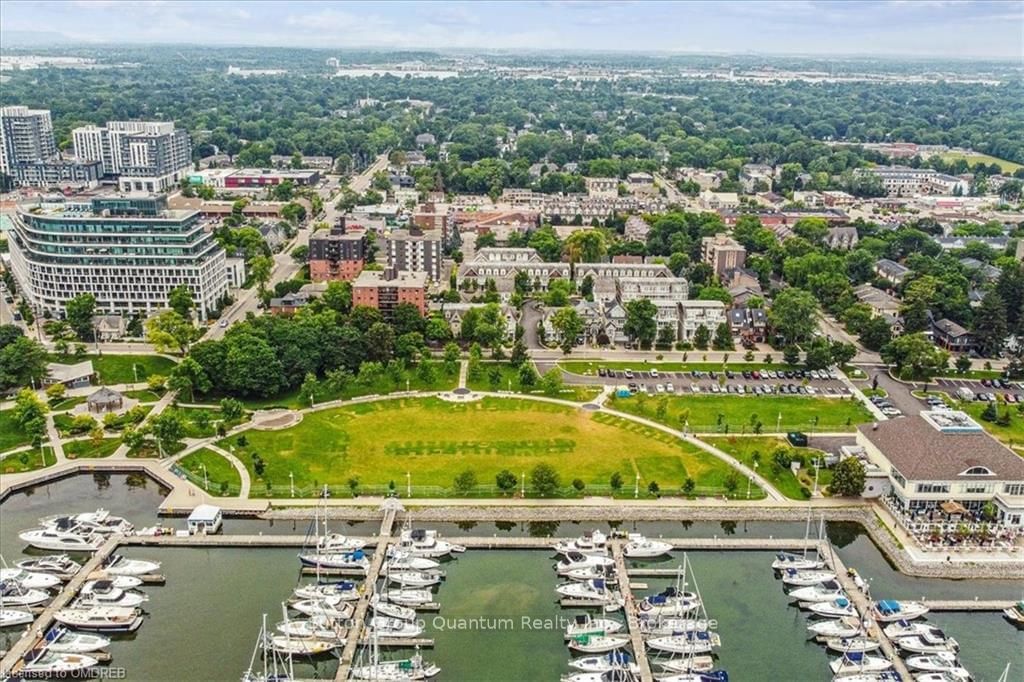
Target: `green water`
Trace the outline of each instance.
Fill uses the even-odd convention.
[[[130,548],[126,554],[162,561],[167,585],[148,587],[147,620],[138,632],[111,644],[112,667],[126,669],[126,679],[156,682],[186,680],[235,681],[247,667],[263,613],[276,623],[281,605],[299,578],[294,549],[192,548]],[[557,582],[547,550],[470,551],[445,566],[449,576],[439,590],[440,614],[423,614],[428,633],[437,645],[423,654],[443,668],[441,679],[479,681],[553,680],[567,671],[568,655],[556,617],[574,615],[558,608],[553,590]],[[691,552],[690,559],[710,618],[717,620],[722,642],[720,664],[734,680],[828,680],[828,657],[822,648],[806,641],[806,616],[791,606],[769,568],[771,552]],[[8,561],[17,561],[23,549],[16,532],[33,525],[40,515],[105,507],[139,525],[157,523],[155,510],[163,494],[155,484],[117,476],[98,479],[82,475],[37,488],[31,495],[16,494],[0,505],[0,551]],[[1009,581],[927,580],[907,577],[893,570],[861,528],[848,524],[830,524],[829,535],[844,561],[870,580],[875,597],[1020,598],[1023,586]],[[928,618],[962,642],[962,660],[978,680],[995,681],[1008,661],[1013,663],[1010,680],[1024,679],[1024,637],[997,614],[933,614]],[[637,525],[636,529],[651,535],[720,536],[802,535],[802,524],[663,523]],[[227,520],[227,532],[305,532],[306,523]],[[329,659],[296,668],[300,677],[332,677],[335,663]],[[526,523],[504,531],[483,522],[469,531],[481,535],[530,531]],[[376,530],[375,523],[336,524],[335,528],[368,535]],[[664,589],[671,579],[639,578],[650,585],[641,595]],[[582,526],[566,523],[554,530],[558,536],[578,535]],[[0,648],[5,648],[18,633],[0,633]],[[668,568],[680,562],[680,554],[657,563]],[[162,520],[167,525],[181,525],[181,520]]]

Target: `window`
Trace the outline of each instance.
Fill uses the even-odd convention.
[[[1024,484],[1018,483],[1014,483],[1012,484],[1008,483],[1003,485],[1003,492],[1008,495],[1015,496],[1024,496]]]
[[[898,483],[901,488],[906,488],[906,480],[898,470],[894,466],[891,470],[890,474],[894,481]]]
[[[979,466],[969,468],[960,475],[977,476],[988,476],[995,475],[992,471],[985,467]]]
[[[965,483],[961,486],[963,492],[967,494],[981,494],[993,492],[994,484],[990,483],[976,482],[971,482]]]
[[[916,486],[916,492],[933,494],[938,493],[949,493],[950,487],[948,484],[940,483],[933,483],[929,482],[927,483],[918,483]]]

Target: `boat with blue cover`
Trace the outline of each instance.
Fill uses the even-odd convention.
[[[719,635],[715,632],[703,631],[691,631],[683,633],[651,638],[647,640],[647,646],[654,650],[687,655],[694,654],[704,654],[709,653],[716,647],[720,646],[721,642]]]
[[[324,553],[316,552],[302,553],[298,555],[301,563],[305,566],[334,569],[353,569],[365,571],[369,568],[370,562],[363,550],[355,550],[350,552],[334,553]]]
[[[630,654],[624,651],[615,650],[600,656],[591,656],[572,659],[569,663],[570,667],[578,671],[596,673],[600,673],[615,669],[625,669],[636,673],[640,671]]]
[[[876,603],[872,609],[872,615],[877,621],[886,622],[891,622],[903,620],[908,621],[921,617],[929,612],[929,608],[924,604],[920,602],[889,600],[881,600]]]

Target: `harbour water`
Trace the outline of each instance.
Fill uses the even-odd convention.
[[[161,560],[167,585],[148,587],[147,620],[138,632],[111,644],[112,666],[126,670],[126,679],[159,682],[187,679],[236,681],[248,664],[263,612],[271,624],[279,620],[280,606],[300,577],[294,549],[190,548],[130,548],[126,554]],[[550,680],[567,671],[568,656],[557,617],[571,617],[574,612],[560,609],[555,600],[556,577],[549,552],[534,550],[469,551],[445,566],[448,575],[438,594],[442,611],[423,615],[428,633],[437,645],[423,656],[441,666],[443,679],[493,681]],[[736,680],[827,680],[829,658],[821,647],[806,640],[806,616],[791,606],[769,568],[771,552],[691,552],[690,559],[710,617],[717,620],[722,640],[719,663]],[[0,507],[0,551],[8,562],[16,561],[24,550],[16,534],[46,514],[104,507],[137,523],[181,526],[181,519],[158,519],[155,511],[162,494],[157,485],[116,475],[100,480],[84,475],[39,487],[31,494],[13,494]],[[864,532],[854,524],[831,524],[828,532],[843,560],[869,579],[876,597],[971,599],[975,598],[1020,598],[1022,585],[1009,581],[964,581],[916,579],[895,572]],[[962,660],[978,680],[996,681],[1007,662],[1012,663],[1011,679],[1021,679],[1024,668],[1024,636],[997,614],[943,613],[928,617],[962,643]],[[694,537],[726,534],[722,524],[638,523],[635,530],[652,535]],[[269,522],[228,519],[226,532],[305,532],[308,522]],[[802,536],[802,524],[738,524],[726,527],[736,534]],[[438,527],[446,534],[490,535],[503,532],[530,532],[526,524],[500,532],[491,522],[463,531],[445,524]],[[300,665],[296,673],[305,678],[333,676],[336,663],[328,658],[313,665]],[[331,524],[342,533],[373,534],[377,523]],[[554,530],[558,536],[574,536],[590,525],[564,523]],[[637,578],[650,586],[642,595],[671,585],[672,578]],[[15,633],[0,635],[0,648],[5,648]],[[670,568],[679,562],[679,555],[657,564]]]

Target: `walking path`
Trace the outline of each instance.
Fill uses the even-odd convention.
[[[66,460],[62,444],[60,435],[55,425],[52,413],[48,413],[45,418],[46,426],[46,431],[49,444],[53,451],[57,464]]]
[[[458,388],[466,388],[467,383],[468,369],[468,360],[461,360],[460,363],[458,383]]]
[[[232,453],[212,443],[208,443],[205,447],[219,454],[228,460],[234,467],[240,476],[241,484],[240,492],[238,497],[244,499],[248,499],[250,493],[251,483],[251,478],[248,471],[242,462]]]

